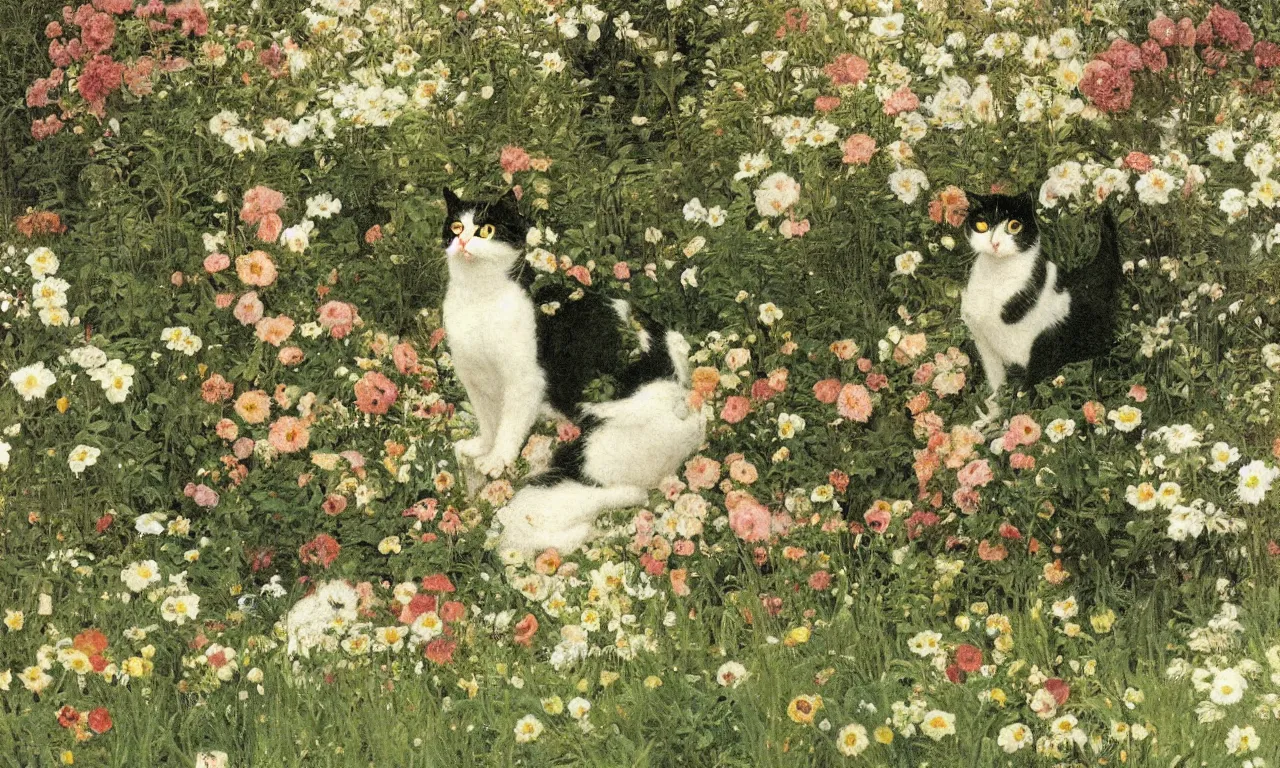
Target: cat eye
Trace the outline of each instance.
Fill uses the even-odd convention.
[[[1023,226],[1021,222],[1017,220],[1011,220],[1007,222],[1006,227],[1007,231],[1011,234],[1016,234],[1022,230]]]
[[[977,221],[974,225],[975,230],[980,233],[985,233],[988,229],[988,223],[985,221]]]
[[[464,225],[459,221],[454,221],[451,226],[450,229],[455,235],[459,235],[463,233],[464,229]]]
[[[494,235],[495,231],[495,227],[489,223],[481,227],[478,233],[481,238],[488,239]]]

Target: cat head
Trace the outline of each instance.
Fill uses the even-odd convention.
[[[1023,254],[1036,247],[1039,241],[1039,232],[1035,214],[1036,199],[1029,193],[1014,196],[996,194],[984,195],[965,193],[969,203],[966,223],[969,244],[977,255],[1005,259]]]
[[[507,267],[515,262],[523,252],[528,226],[519,211],[514,191],[510,191],[497,200],[492,202],[462,200],[447,187],[443,191],[447,210],[442,229],[442,245],[448,258],[457,257],[468,263],[492,263]]]

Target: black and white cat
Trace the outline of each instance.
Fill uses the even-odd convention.
[[[1063,365],[1104,355],[1114,342],[1121,269],[1115,221],[1108,210],[1102,214],[1100,247],[1092,262],[1072,272],[1065,272],[1042,252],[1033,196],[981,195],[968,193],[968,241],[976,257],[961,299],[961,314],[974,340],[991,392],[986,402],[988,407],[975,426],[984,427],[1000,416],[996,393],[1011,374],[1027,387],[1056,373]]]
[[[471,458],[482,475],[500,476],[517,457],[539,415],[577,420],[583,435],[557,452],[551,470],[520,491],[500,516],[511,531],[523,530],[525,542],[555,540],[563,547],[585,537],[596,514],[604,508],[644,503],[647,493],[701,444],[705,428],[701,410],[689,407],[689,345],[681,334],[665,329],[647,317],[635,317],[628,303],[558,284],[534,287],[535,271],[523,257],[527,226],[511,193],[495,202],[463,201],[447,188],[444,192],[447,209],[442,235],[450,281],[442,308],[452,362],[479,422],[479,435],[456,445],[460,456]],[[597,404],[584,403],[587,387],[604,376],[615,381],[614,400]]]

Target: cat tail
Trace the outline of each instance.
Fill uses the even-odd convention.
[[[604,510],[642,505],[648,501],[648,493],[643,489],[633,486],[600,487],[571,480],[565,480],[548,486],[527,486],[519,491],[506,506],[497,513],[497,519],[504,525],[499,548],[506,550],[519,550],[527,555],[553,548],[562,553],[574,551],[594,535],[594,521]]]
[[[623,320],[629,322],[633,319],[639,327],[637,334],[641,356],[622,373],[620,398],[628,396],[645,384],[664,378],[673,378],[682,385],[688,386],[691,380],[689,361],[690,344],[679,331],[669,330],[645,313],[633,308],[624,300],[615,300],[614,308]]]

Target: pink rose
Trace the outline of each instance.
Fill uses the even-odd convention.
[[[747,496],[738,501],[729,514],[730,527],[739,538],[746,542],[755,542],[767,540],[771,534],[772,520],[767,509],[753,498]]]
[[[843,155],[842,162],[846,164],[854,164],[865,165],[869,163],[876,150],[876,143],[875,139],[865,134],[860,133],[849,136],[842,144]]]
[[[750,409],[750,402],[747,398],[735,395],[727,398],[720,414],[721,419],[727,423],[734,424],[741,422],[746,416]]]
[[[230,266],[230,258],[226,253],[211,253],[204,259],[203,266],[206,271],[210,273],[216,273],[226,269]]]

